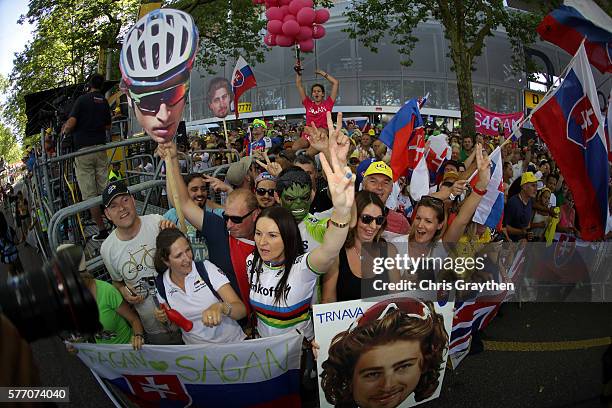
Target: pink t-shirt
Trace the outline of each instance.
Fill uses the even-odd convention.
[[[327,128],[326,111],[332,111],[334,105],[334,101],[329,97],[322,102],[322,103],[318,105],[313,102],[308,96],[303,101],[303,105],[306,110],[306,123],[309,127],[313,121],[317,128]]]

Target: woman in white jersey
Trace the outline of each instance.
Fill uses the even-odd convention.
[[[343,116],[339,113],[336,130],[328,113],[328,127],[330,131],[331,168],[326,158],[321,155],[321,163],[326,174],[334,207],[323,242],[319,247],[303,255],[302,242],[298,227],[292,215],[287,209],[280,207],[271,207],[263,210],[256,221],[255,232],[256,251],[247,258],[247,271],[250,282],[250,300],[257,317],[257,328],[260,336],[267,337],[282,334],[296,330],[303,334],[309,341],[314,335],[310,309],[313,293],[318,277],[329,270],[340,251],[347,236],[354,196],[355,177],[348,166],[341,167],[335,153],[337,149],[347,148],[349,143],[348,137],[340,132]]]

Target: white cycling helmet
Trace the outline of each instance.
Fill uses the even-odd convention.
[[[129,90],[134,93],[147,92],[157,89],[164,89],[187,81],[196,56],[199,39],[198,30],[191,15],[179,10],[171,9],[157,9],[150,12],[139,20],[127,33],[120,53],[120,68],[124,82]]]

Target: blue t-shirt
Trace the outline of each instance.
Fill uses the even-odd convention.
[[[193,258],[195,262],[201,262],[209,259],[209,253],[207,243],[203,235],[192,225],[185,219],[185,223],[187,228],[186,234],[191,244],[193,253]],[[172,222],[178,226],[178,216],[174,207],[164,214],[164,218]],[[223,214],[223,209],[215,209],[211,210],[216,214],[221,215]]]
[[[248,147],[248,155],[253,154],[253,152],[261,150],[262,151],[270,149],[275,145],[283,143],[283,138],[277,137],[271,138],[266,136],[259,140],[251,143]]]
[[[504,225],[508,225],[515,228],[527,228],[531,222],[532,214],[532,209],[533,199],[530,198],[526,205],[520,198],[520,194],[516,194],[507,201],[504,214]],[[525,237],[511,234],[507,234],[513,242]]]

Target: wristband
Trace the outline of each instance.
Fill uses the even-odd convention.
[[[139,337],[144,339],[144,337],[143,333],[135,333],[134,335],[133,333],[133,337]]]
[[[223,314],[229,317],[230,316],[232,311],[232,307],[233,307],[231,303],[224,302],[222,305],[223,305],[224,311],[223,309]]]
[[[345,228],[350,224],[350,220],[344,223],[341,223],[337,222],[330,218],[329,221],[331,224],[338,228]]]
[[[484,190],[480,190],[475,186],[473,186],[472,189],[475,193],[481,196],[483,196],[487,193],[487,189],[485,188]]]

